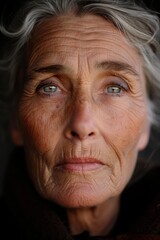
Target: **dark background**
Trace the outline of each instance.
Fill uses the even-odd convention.
[[[5,170],[7,166],[7,161],[11,152],[13,148],[13,144],[10,137],[9,128],[9,121],[7,117],[7,106],[5,97],[5,88],[7,84],[6,85],[5,80],[0,74],[0,95],[2,96],[0,99],[0,194],[2,193],[4,177],[5,175]],[[159,158],[160,154],[160,133],[156,130],[152,129],[152,137],[150,142],[146,150],[139,155],[144,158],[146,158],[148,162],[149,161],[153,160],[157,162],[157,163],[160,162]],[[4,19],[6,24],[10,22],[16,11],[24,2],[29,1],[27,0],[0,0],[0,20],[1,22],[1,17],[4,12]],[[158,4],[159,0],[144,0],[145,5],[151,9],[155,11],[160,12],[160,6],[158,6]],[[0,59],[2,56],[2,50],[4,46],[7,39],[0,34]],[[138,3],[141,0],[137,0]]]

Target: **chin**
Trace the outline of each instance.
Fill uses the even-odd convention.
[[[78,195],[74,196],[75,195],[68,197],[69,196],[61,198],[54,200],[57,204],[63,207],[68,208],[82,208],[93,207],[98,205],[102,203],[103,201],[101,199],[97,199],[97,198],[93,196],[93,197],[81,195],[82,196],[76,196]]]
[[[49,197],[52,202],[56,202],[59,205],[66,208],[78,208],[93,207],[101,204],[105,201],[108,200],[114,196],[109,193],[100,190],[99,188],[97,191],[93,190],[94,191],[87,189],[81,189],[83,188],[69,191],[62,191],[58,194],[55,194],[50,197]]]

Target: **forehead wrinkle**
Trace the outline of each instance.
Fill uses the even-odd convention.
[[[65,16],[51,17],[45,20],[36,26],[35,30],[33,31],[36,32],[36,35],[41,29],[45,36],[46,28],[46,26],[49,32],[50,30],[56,33],[56,34],[59,33],[64,32],[64,30],[72,31],[77,33],[79,32],[84,34],[91,32],[89,33],[97,32],[99,35],[99,32],[103,32],[106,33],[106,28],[111,27],[112,27],[112,30],[109,32],[113,34],[117,32],[118,29],[111,23],[102,18],[103,17],[93,15],[91,14],[87,14],[82,17],[71,15]],[[95,23],[91,21],[93,17],[96,18],[96,22],[98,23],[98,29],[96,25],[95,27]],[[75,26],[76,24],[76,28],[75,30]],[[83,31],[82,29],[83,26]]]
[[[78,21],[73,22],[73,18],[66,18],[69,22],[66,23],[63,18],[61,21],[57,21],[58,26],[57,24],[55,28],[54,26],[56,22],[54,19],[48,19],[47,22],[43,21],[33,33],[34,37],[31,39],[34,39],[32,43],[33,43],[32,48],[34,52],[38,51],[38,55],[41,54],[41,50],[43,53],[43,45],[45,45],[45,42],[50,42],[47,48],[50,52],[55,50],[59,52],[63,49],[68,52],[71,50],[75,51],[79,51],[85,50],[90,51],[94,49],[103,50],[107,44],[113,45],[114,50],[113,36],[116,37],[116,42],[117,48],[119,45],[122,49],[123,47],[124,40],[126,48],[124,50],[130,53],[130,47],[127,43],[127,41],[122,33],[116,29],[111,25],[112,29],[108,28],[110,24],[107,22],[103,23],[103,19],[99,19],[102,21],[99,27],[96,26],[95,29],[97,31],[91,31],[90,25],[96,25],[89,22],[82,18],[79,20],[83,20],[82,23]],[[74,26],[78,23],[84,27],[81,29]],[[85,27],[84,22],[87,22],[86,26]],[[101,24],[106,26],[102,28]],[[98,38],[94,35],[97,34]],[[73,28],[73,30],[69,31]],[[109,50],[107,46],[107,50]]]
[[[76,79],[78,80],[78,84],[81,85],[84,83],[85,83],[85,86],[88,81],[86,81],[86,79],[88,80],[90,79],[89,75],[90,76],[92,71],[92,67],[90,63],[89,56],[87,56],[82,54],[78,54],[77,57],[78,64],[77,65],[77,72],[75,72]]]
[[[82,41],[96,40],[98,39],[94,37],[96,33],[99,37],[99,34],[101,34],[101,39],[106,40],[106,36],[107,38],[119,34],[123,36],[121,32],[110,23],[103,19],[103,18],[95,16],[100,22],[99,27],[95,26],[95,23],[89,22],[87,21],[89,20],[84,18],[87,16],[85,16],[81,18],[74,16],[67,16],[69,17],[64,16],[62,19],[62,17],[54,18],[48,18],[50,19],[44,21],[38,25],[37,26],[33,32],[33,38],[31,39],[35,38],[36,42],[36,44],[41,41],[42,38],[48,40],[51,35],[54,35],[54,39],[58,40],[62,38],[70,38],[70,40],[82,40]],[[112,27],[112,30],[108,29],[108,27]],[[81,39],[79,37],[80,35]]]
[[[128,45],[127,41],[123,35],[115,28],[112,25],[100,18],[100,26],[95,28],[96,32],[96,36],[94,35],[95,33],[91,31],[92,27],[94,28],[95,24],[90,21],[88,23],[88,19],[83,18],[69,17],[65,17],[57,20],[56,22],[55,19],[48,19],[47,22],[42,22],[33,33],[34,35],[34,39],[32,43],[32,47],[28,49],[30,53],[29,64],[30,67],[41,67],[41,63],[49,65],[63,63],[60,59],[63,53],[68,56],[73,55],[86,55],[91,56],[94,52],[95,49],[100,56],[101,52],[103,56],[106,49],[106,55],[110,58],[109,61],[115,57],[118,58],[123,62],[123,58],[125,57],[124,61],[132,63],[133,67],[137,63],[137,59],[136,52],[129,52],[135,50],[132,46]],[[112,68],[103,64],[103,69],[107,70],[120,71],[117,67],[112,64]],[[118,48],[122,49],[128,55],[120,54],[120,59],[116,50]],[[127,71],[131,73],[131,69],[125,66],[123,71]],[[89,65],[86,59],[81,61],[84,70],[84,62],[85,60],[85,64]],[[80,70],[75,70],[75,65],[73,71],[79,76]],[[77,22],[82,26],[82,29],[77,29]],[[67,30],[73,28],[71,35]],[[76,65],[76,69],[80,67],[79,61]],[[116,39],[116,43],[114,43],[113,38],[113,34]],[[87,31],[84,34],[84,28]],[[57,54],[57,58],[55,58],[55,54]],[[79,36],[75,34],[78,32]],[[68,63],[67,59],[64,61]],[[85,68],[85,69],[89,68],[89,66]],[[97,34],[99,36],[96,38]],[[123,43],[125,43],[123,48]],[[46,44],[44,49],[45,42]],[[49,32],[47,31],[49,28]],[[75,20],[75,22],[72,21]],[[45,57],[42,56],[45,55]]]

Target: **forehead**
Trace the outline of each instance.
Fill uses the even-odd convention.
[[[100,59],[105,61],[108,59],[111,61],[117,60],[118,61],[128,62],[136,69],[140,71],[142,63],[139,55],[137,51],[129,42],[125,37],[113,24],[102,18],[98,16],[91,15],[87,15],[79,17],[77,16],[70,15],[68,16],[52,17],[45,20],[41,23],[34,29],[28,50],[29,52],[30,64],[38,64],[42,61],[48,65],[51,61],[57,61],[56,64],[61,64],[59,63],[65,62],[72,58],[73,62],[75,57],[76,58],[82,59],[87,56],[91,65]]]

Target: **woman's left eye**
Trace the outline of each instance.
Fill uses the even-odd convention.
[[[105,92],[109,93],[110,94],[117,94],[121,93],[122,89],[122,87],[120,86],[110,86],[106,88]]]
[[[119,95],[123,94],[124,90],[125,90],[123,86],[117,85],[109,85],[111,86],[107,86],[105,89],[105,94],[107,94],[113,96],[121,96]]]

